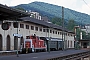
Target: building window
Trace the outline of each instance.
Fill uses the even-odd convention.
[[[60,32],[60,35],[62,35],[62,32]]]
[[[71,42],[71,48],[72,46],[72,40]]]
[[[38,27],[35,27],[35,30],[38,31]]]
[[[69,40],[68,42],[68,48],[69,46]]]
[[[45,32],[45,29],[43,29],[43,32]]]
[[[40,28],[39,31],[42,31],[42,28]]]
[[[13,26],[14,28],[18,28],[18,22],[13,22]]]
[[[69,37],[69,34],[68,35]]]
[[[58,34],[59,36],[59,31]]]
[[[24,28],[24,24],[20,24],[20,28]]]
[[[53,33],[54,35],[54,30]]]
[[[64,33],[66,37],[66,35],[68,33]]]
[[[34,26],[31,26],[31,30],[34,30]]]
[[[50,30],[50,33],[52,33],[52,30]]]
[[[67,37],[67,32],[66,35]]]
[[[9,26],[11,26],[11,22],[8,22]]]
[[[57,30],[56,33],[57,35]]]
[[[26,29],[29,29],[29,25],[26,25]]]
[[[49,29],[47,29],[47,32],[49,32]]]

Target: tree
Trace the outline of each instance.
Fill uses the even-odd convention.
[[[27,11],[23,8],[21,7],[16,7],[16,9],[23,11]]]
[[[80,40],[80,34],[81,30],[82,29],[78,28],[76,30],[76,39],[79,40]]]
[[[51,22],[54,24],[56,24],[62,26],[62,19],[57,17],[53,17],[55,18],[52,18]]]
[[[89,40],[90,38],[90,33],[86,34],[86,32],[81,30],[79,27],[77,30],[77,40],[80,40],[80,32],[82,32],[82,39],[86,39]]]
[[[74,20],[72,19],[68,21],[67,25],[67,29],[74,31],[74,29],[75,25],[76,25]]]
[[[85,33],[85,38],[84,39],[90,40],[90,33],[86,34]]]
[[[85,31],[81,31],[82,33],[82,39],[86,39],[86,32]]]

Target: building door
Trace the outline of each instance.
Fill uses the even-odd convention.
[[[19,37],[14,36],[14,50],[18,50],[17,49],[18,40],[17,42],[18,38]]]
[[[7,41],[6,46],[8,52],[10,49],[10,37],[11,36],[7,35]]]
[[[2,51],[2,42],[3,44],[2,39],[2,35],[0,33],[0,51]]]

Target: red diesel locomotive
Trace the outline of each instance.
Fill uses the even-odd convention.
[[[24,39],[24,47],[22,49],[22,53],[24,53],[37,52],[46,51],[46,47],[44,43],[44,40],[39,39],[39,37],[35,35],[30,35],[32,36],[26,36],[26,39]]]

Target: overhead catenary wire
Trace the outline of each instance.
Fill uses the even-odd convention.
[[[90,7],[85,0],[83,0],[86,5],[90,8]]]

